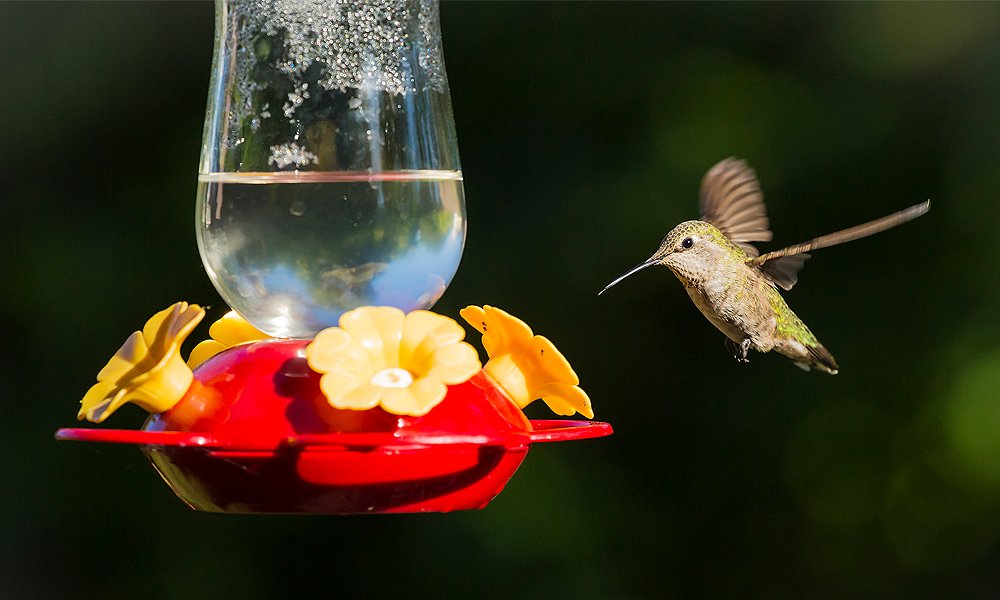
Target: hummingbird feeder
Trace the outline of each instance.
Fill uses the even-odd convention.
[[[446,511],[483,508],[500,492],[526,456],[531,444],[607,436],[611,425],[587,420],[528,420],[521,409],[538,398],[559,415],[593,417],[590,401],[562,352],[519,319],[492,306],[470,306],[459,313],[479,333],[489,358],[484,366],[456,320],[427,310],[441,297],[459,265],[465,237],[464,189],[441,45],[437,0],[384,0],[349,2],[290,0],[216,0],[216,41],[199,176],[197,238],[205,268],[223,299],[232,307],[183,360],[180,347],[206,314],[200,306],[181,301],[157,313],[115,353],[82,400],[78,417],[100,424],[123,404],[134,403],[151,413],[141,429],[60,428],[57,439],[138,445],[177,496],[195,510],[238,513],[365,513]]]

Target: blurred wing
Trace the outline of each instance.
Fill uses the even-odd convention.
[[[791,289],[797,282],[798,272],[803,266],[805,261],[810,258],[810,254],[800,253],[782,257],[764,262],[761,266],[761,270],[769,280],[786,291]]]
[[[878,219],[813,239],[807,242],[797,244],[753,258],[749,263],[758,266],[771,280],[784,289],[788,290],[796,283],[798,271],[809,256],[806,252],[833,246],[866,237],[892,228],[921,216],[929,210],[930,200]]]
[[[750,242],[759,242],[770,241],[772,237],[760,186],[753,170],[742,160],[727,158],[711,168],[702,180],[700,198],[701,220],[709,222],[716,227],[730,240],[740,246],[752,257],[756,257],[758,252]]]

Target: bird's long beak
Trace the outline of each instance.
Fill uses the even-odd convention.
[[[637,272],[650,266],[658,264],[660,259],[659,252],[642,263],[636,266],[614,280],[597,294],[600,295],[624,279]]]

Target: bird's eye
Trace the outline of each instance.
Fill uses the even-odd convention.
[[[693,245],[694,241],[691,237],[687,237],[682,240],[681,245],[684,249],[690,249]]]

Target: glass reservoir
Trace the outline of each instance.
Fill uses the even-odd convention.
[[[393,305],[406,311],[433,306],[457,270],[464,244],[466,224],[463,187],[452,110],[441,47],[437,0],[312,1],[308,0],[216,0],[216,41],[200,168],[197,210],[197,239],[205,268],[224,300],[259,329],[276,337],[310,337],[325,327],[336,325],[341,313],[361,305]]]

